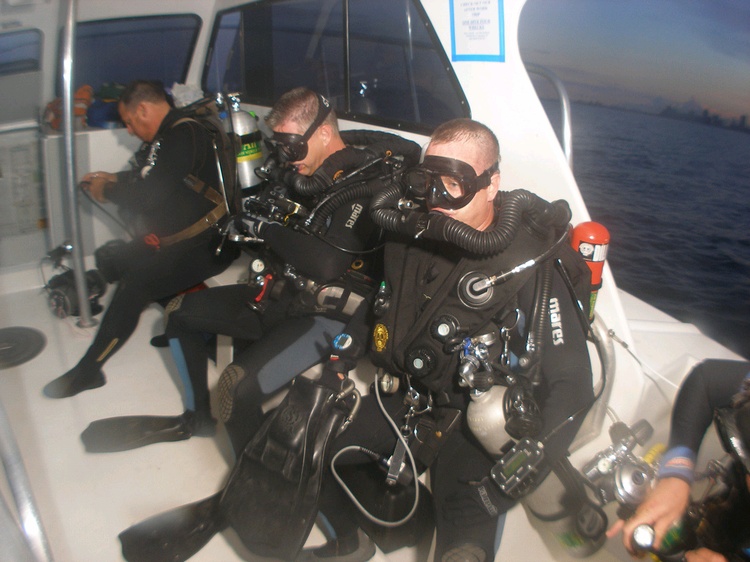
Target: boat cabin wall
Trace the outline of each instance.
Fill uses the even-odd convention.
[[[525,188],[550,200],[567,199],[573,211],[573,225],[590,218],[562,150],[521,59],[517,31],[525,0],[493,0],[482,4],[480,15],[466,10],[467,3],[439,0],[349,1],[349,29],[343,30],[343,1],[303,0],[292,2],[209,0],[80,0],[75,3],[80,32],[86,25],[143,16],[181,15],[198,24],[195,38],[177,56],[185,57],[185,83],[208,92],[243,91],[243,107],[263,117],[280,93],[303,84],[324,94],[335,103],[342,129],[368,128],[394,132],[424,144],[435,125],[454,117],[471,117],[489,126],[498,135],[501,151],[501,189]],[[6,172],[0,180],[0,291],[7,292],[43,285],[37,267],[43,254],[69,238],[70,226],[64,203],[62,134],[39,127],[44,106],[59,95],[60,33],[68,4],[60,0],[4,0],[0,5],[0,42],[11,33],[26,32],[37,38],[38,52],[32,52],[32,64],[20,70],[0,65],[0,91],[7,102],[0,112],[0,164]],[[86,128],[75,132],[76,178],[91,170],[123,171],[139,142],[123,128]],[[121,228],[81,197],[80,220],[85,256],[109,239],[123,236]],[[126,63],[164,55],[163,37],[153,37],[153,41],[143,41],[146,50],[136,54],[134,43],[123,40],[120,60],[97,59],[99,81],[111,80]],[[610,269],[606,267],[596,311],[621,337],[628,339],[629,331]],[[485,32],[478,41],[473,22],[478,16]],[[629,389],[636,395],[644,382],[638,379]],[[344,30],[350,36],[349,49],[343,49]],[[74,66],[85,54],[75,51]]]
[[[377,10],[360,2],[352,3],[350,9],[354,34],[365,38],[353,49],[349,93],[312,79],[310,72],[300,72],[299,80],[333,98],[342,119],[342,128],[374,128],[392,130],[421,142],[435,125],[454,116],[472,116],[494,129],[501,141],[503,186],[507,189],[525,187],[551,198],[565,197],[574,205],[576,217],[585,217],[585,209],[560,152],[559,146],[526,74],[518,52],[516,26],[524,0],[498,2],[499,11],[491,19],[500,29],[498,40],[503,59],[487,61],[458,52],[452,43],[462,15],[451,16],[448,3],[441,0],[397,1],[380,4]],[[40,122],[44,106],[60,94],[60,31],[67,15],[68,2],[59,0],[7,0],[0,5],[0,23],[5,33],[26,31],[38,35],[37,69],[0,76],[0,90],[11,102],[0,109],[0,127],[11,129]],[[220,82],[212,79],[211,70],[221,64],[210,65],[204,80],[206,54],[216,57],[220,49],[211,44],[215,16],[237,13],[236,7],[266,4],[231,0],[182,0],[113,2],[104,0],[79,0],[74,3],[79,37],[87,23],[151,15],[192,14],[200,24],[187,64],[186,84],[217,89]],[[340,38],[334,36],[340,26],[339,8],[324,10],[320,7],[336,4],[314,1],[299,2],[300,10],[278,8],[241,12],[271,19],[278,33],[269,62],[292,66],[281,55],[298,32],[295,19],[280,25],[276,20],[309,14],[310,27],[318,26],[321,34],[309,36],[306,53],[325,72],[331,69],[342,74],[342,65],[331,64],[331,56],[341,56]],[[33,247],[36,252],[63,242],[69,229],[63,212],[58,151],[62,145],[55,133],[42,132],[41,150],[28,156],[41,160],[42,199],[48,198],[47,215],[36,222],[49,228]],[[134,145],[123,131],[84,130],[77,135],[77,176],[93,169],[122,170]],[[245,107],[263,116],[279,93],[298,84],[290,68],[285,77],[277,71],[272,88],[250,92]],[[95,215],[92,225],[82,225],[86,245],[99,243],[98,232],[109,237],[112,225]],[[240,74],[263,73],[264,53],[255,50],[236,57],[247,69]],[[121,61],[96,60],[99,76],[108,77],[108,67],[124,66],[129,56],[144,56],[125,43]],[[419,61],[404,64],[400,59],[425,57],[428,50],[437,72],[413,72]],[[15,251],[5,251],[0,260],[4,266],[24,263]],[[418,89],[452,91],[451,107],[445,107],[446,94],[424,96]],[[394,28],[413,20],[416,24],[401,35],[388,27],[390,17]],[[83,52],[74,52],[74,65],[86,63]],[[155,58],[164,55],[156,45],[147,45]],[[437,51],[424,48],[425,43],[434,42],[437,33]],[[357,60],[371,46],[368,60]],[[252,24],[243,23],[243,33],[253,30]],[[88,221],[90,210],[84,202],[82,209]],[[368,19],[382,25],[366,27]],[[26,261],[36,261],[39,255],[32,255]],[[367,34],[384,36],[373,40]],[[390,111],[384,120],[380,112]],[[33,132],[26,142],[33,143]],[[389,111],[394,105],[405,107]]]
[[[436,124],[453,117],[470,116],[488,125],[498,136],[501,148],[501,183],[503,189],[526,188],[550,199],[567,199],[574,211],[573,223],[588,220],[588,213],[555,135],[531,83],[519,53],[517,28],[525,0],[504,0],[487,4],[498,11],[487,13],[491,42],[461,42],[470,36],[471,25],[466,23],[475,14],[459,12],[462,4],[437,0],[390,0],[376,3],[350,2],[350,67],[343,64],[341,2],[306,0],[298,2],[240,2],[236,0],[180,0],[111,2],[106,0],[78,0],[75,12],[80,34],[88,23],[150,15],[186,14],[200,23],[187,64],[186,83],[212,91],[225,87],[243,91],[244,107],[264,116],[276,97],[291,87],[307,84],[332,99],[340,115],[342,129],[367,128],[393,131],[423,143]],[[39,161],[37,172],[21,183],[27,195],[35,195],[46,216],[24,222],[24,228],[13,232],[13,217],[8,218],[0,245],[0,266],[36,265],[44,253],[68,238],[69,227],[64,205],[61,134],[43,130],[36,145],[37,131],[31,129],[21,141],[4,133],[0,140],[21,145],[20,155]],[[1,33],[38,29],[41,40],[38,70],[0,77],[0,87],[15,100],[26,100],[26,115],[17,115],[0,125],[8,128],[38,122],[44,105],[58,95],[59,37],[68,3],[60,0],[5,0],[0,6]],[[76,132],[76,177],[90,170],[122,170],[138,142],[123,129],[89,128]],[[82,198],[80,208],[85,254],[90,255],[98,245],[123,233],[108,218]],[[136,58],[132,42],[123,47],[121,61],[97,61],[100,77]],[[147,43],[148,52],[157,58],[162,51]],[[85,53],[75,51],[74,63],[80,63]]]

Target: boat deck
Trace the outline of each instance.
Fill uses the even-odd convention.
[[[149,338],[162,331],[162,310],[154,305],[146,310],[132,339],[105,365],[106,386],[58,401],[43,396],[42,386],[75,365],[88,347],[97,328],[78,328],[75,318],[57,319],[47,308],[46,294],[38,288],[0,295],[0,327],[30,327],[45,333],[46,345],[41,353],[26,363],[0,371],[0,398],[11,423],[54,560],[61,562],[95,562],[123,560],[117,536],[121,531],[157,513],[208,497],[222,488],[233,462],[228,437],[221,423],[214,438],[196,437],[180,442],[154,444],[140,449],[118,453],[92,454],[85,451],[79,436],[91,421],[119,415],[178,415],[183,409],[177,373],[168,350],[151,347]],[[636,317],[631,319],[633,343],[650,358],[650,366],[674,376],[675,380],[663,394],[653,391],[641,396],[639,410],[669,412],[669,401],[678,381],[700,357],[733,355],[688,325],[679,323],[635,299],[625,301]],[[573,560],[545,537],[545,529],[536,527],[520,506],[509,511],[497,560]],[[217,535],[190,560],[211,562],[260,559],[247,552],[231,530]],[[589,560],[605,561],[630,559],[619,544],[612,541]],[[373,561],[411,562],[420,559],[414,549],[403,549],[387,554],[378,551]],[[681,341],[680,347],[690,346],[693,353],[676,355],[648,349],[673,338]],[[574,455],[579,461],[610,442],[604,433],[582,453]],[[621,377],[614,382],[616,394],[625,405],[629,383]],[[216,386],[219,372],[209,363],[209,386]],[[309,546],[324,541],[317,527],[308,541]],[[655,427],[655,438],[667,435],[666,418],[664,425]],[[6,483],[0,487],[8,505],[13,504]]]
[[[145,414],[176,415],[183,411],[177,373],[168,350],[151,347],[148,340],[162,329],[162,311],[156,305],[145,310],[134,337],[105,366],[107,385],[69,398],[54,401],[41,394],[44,385],[76,364],[89,345],[97,327],[79,328],[74,318],[58,319],[47,309],[46,296],[39,288],[0,296],[0,327],[27,327],[43,331],[47,341],[42,353],[26,363],[0,371],[0,395],[17,442],[54,560],[65,562],[97,562],[123,560],[117,535],[124,529],[164,510],[205,498],[222,488],[233,461],[228,437],[221,423],[215,438],[195,437],[185,441],[153,444],[136,450],[114,453],[92,454],[85,451],[79,436],[91,421],[112,416]],[[208,562],[254,559],[229,530],[215,536],[192,560]],[[405,551],[386,556],[379,552],[373,560],[414,560],[413,555]],[[209,368],[209,382],[212,387],[217,383],[219,374],[212,362]],[[323,542],[322,536],[315,528],[308,543]],[[6,488],[6,502],[13,504]]]

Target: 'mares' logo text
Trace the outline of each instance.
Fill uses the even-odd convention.
[[[560,308],[558,298],[554,297],[549,300],[550,325],[551,324],[553,344],[556,345],[564,345],[564,337],[562,328]]]
[[[363,206],[359,203],[352,205],[352,212],[345,224],[346,228],[353,228],[358,218],[363,210]]]

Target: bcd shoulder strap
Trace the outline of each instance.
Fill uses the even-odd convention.
[[[220,185],[219,189],[211,187],[224,198],[227,209],[230,214],[235,214],[241,210],[241,192],[238,186],[236,160],[238,148],[224,129],[222,124],[218,117],[210,112],[206,106],[195,111],[204,112],[179,118],[172,124],[171,128],[189,122],[195,123],[207,131],[212,140],[214,156]]]

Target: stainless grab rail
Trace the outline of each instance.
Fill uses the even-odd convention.
[[[0,401],[0,456],[10,488],[16,504],[22,534],[26,541],[29,550],[37,562],[52,562],[52,557],[44,530],[31,492],[31,488],[21,456],[3,405]]]
[[[562,133],[561,144],[569,166],[572,171],[573,167],[572,133],[571,124],[571,112],[569,96],[563,83],[553,72],[546,68],[535,64],[527,64],[526,68],[528,72],[538,75],[548,80],[554,87],[558,95],[560,102],[562,125]]]
[[[88,293],[83,256],[83,245],[80,227],[80,218],[76,177],[75,154],[75,141],[73,120],[74,116],[73,105],[74,98],[73,83],[74,48],[76,25],[75,19],[76,5],[76,0],[69,0],[65,17],[65,23],[63,31],[63,70],[62,74],[63,88],[63,127],[65,155],[64,161],[65,177],[65,185],[68,195],[68,210],[73,251],[71,256],[80,311],[79,326],[84,327],[91,327],[99,323],[92,317]]]

